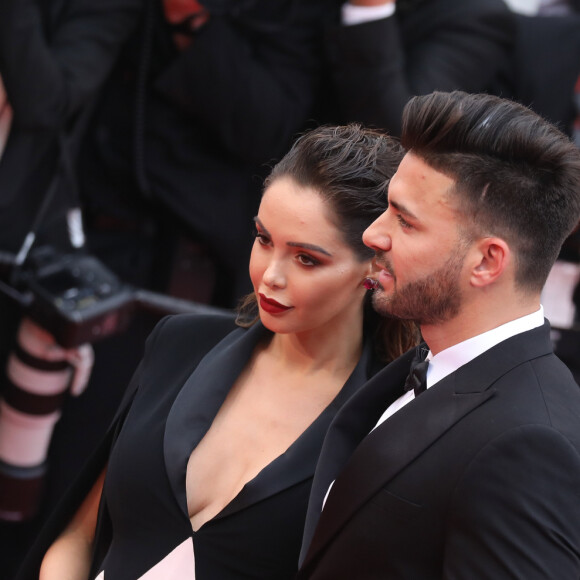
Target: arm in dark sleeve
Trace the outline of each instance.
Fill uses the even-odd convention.
[[[343,121],[356,121],[385,128],[395,134],[400,134],[402,109],[410,97],[438,90],[447,91],[459,89],[474,93],[485,90],[508,58],[514,33],[513,15],[504,5],[493,2],[474,8],[457,2],[457,6],[450,10],[434,11],[433,20],[419,27],[413,25],[413,16],[400,17],[396,15],[372,22],[357,25],[328,28],[327,47],[336,96]],[[430,15],[426,14],[424,18],[430,21]],[[406,17],[406,25],[401,24]]]
[[[66,527],[80,506],[98,478],[107,465],[111,449],[130,407],[146,367],[146,359],[158,343],[158,339],[168,317],[158,324],[146,341],[144,357],[137,368],[128,386],[122,401],[106,433],[77,476],[49,516],[26,556],[14,580],[38,580],[39,570],[46,552]],[[99,521],[100,530],[101,534],[107,534],[105,522]],[[97,558],[102,555],[96,554]]]
[[[67,123],[103,82],[112,67],[120,46],[137,22],[140,5],[140,0],[75,0],[64,3],[55,29],[48,32],[38,4],[33,0],[3,0],[0,4],[0,72],[10,101],[14,111],[14,123],[28,128],[58,129]]]
[[[256,29],[231,17],[212,17],[189,47],[158,80],[156,87],[166,98],[177,105],[195,121],[214,133],[227,150],[244,160],[262,162],[284,152],[297,131],[302,129],[311,109],[319,82],[322,50],[319,27],[326,2],[322,0],[302,0],[294,3],[295,7],[289,20],[275,25],[270,29]]]
[[[492,442],[475,457],[455,492],[448,521],[443,578],[450,580],[465,578],[489,579],[508,578],[530,580],[550,578],[575,579],[580,576],[580,456],[577,449],[559,433],[549,427],[541,425],[531,425],[511,430]]]

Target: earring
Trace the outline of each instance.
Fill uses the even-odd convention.
[[[363,282],[363,285],[367,290],[376,289],[379,287],[379,282],[375,279],[369,278],[371,277],[366,277]]]

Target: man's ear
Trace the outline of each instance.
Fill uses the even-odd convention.
[[[488,238],[482,238],[476,245],[475,251],[476,262],[470,273],[470,281],[473,286],[482,287],[496,282],[504,273],[508,267],[511,261],[511,251],[508,245],[502,238],[490,237]]]

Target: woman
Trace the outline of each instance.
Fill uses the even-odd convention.
[[[367,304],[365,280],[370,271],[372,252],[361,243],[362,232],[386,207],[386,187],[402,155],[400,146],[386,135],[356,126],[319,128],[303,136],[269,176],[255,223],[257,231],[250,262],[250,274],[255,292],[242,309],[238,328],[230,332],[231,320],[227,315],[169,316],[154,330],[130,391],[136,391],[105,467],[73,518],[47,552],[42,565],[41,580],[66,577],[83,579],[190,578],[206,579],[253,578],[281,579],[294,577],[312,476],[327,426],[341,404],[383,364],[378,353],[391,359],[415,343],[415,330],[392,320],[383,326]],[[257,309],[259,320],[250,323],[252,306]],[[102,497],[96,533],[97,507]]]

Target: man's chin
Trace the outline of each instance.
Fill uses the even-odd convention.
[[[372,301],[373,307],[377,313],[386,316],[395,316],[393,312],[393,300],[392,296],[388,296],[384,290],[384,289],[380,287],[374,291]]]

